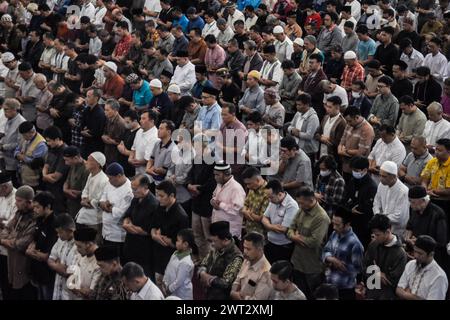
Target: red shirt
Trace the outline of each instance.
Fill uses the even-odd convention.
[[[122,57],[126,56],[131,46],[131,40],[132,38],[130,34],[126,35],[128,36],[122,37],[122,38],[116,45],[114,52],[114,55],[117,57]]]
[[[306,17],[305,24],[305,25],[309,25],[310,24],[315,23],[315,29],[318,30],[319,30],[322,24],[322,19],[319,13],[315,13],[311,15]]]
[[[345,88],[351,87],[353,81],[358,80],[364,81],[365,72],[363,67],[362,66],[362,65],[357,62],[356,61],[355,65],[350,68],[346,65],[344,68],[342,75],[341,82],[341,86]]]

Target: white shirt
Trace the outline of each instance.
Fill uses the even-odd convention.
[[[193,289],[192,280],[194,269],[194,264],[190,255],[185,256],[181,259],[174,253],[171,258],[166,268],[164,275],[163,281],[171,293],[171,295],[178,297],[183,300],[193,300]]]
[[[87,2],[87,3],[81,6],[80,17],[86,16],[89,17],[91,22],[93,23],[95,20],[95,11],[96,11],[94,6],[91,2]]]
[[[233,15],[228,15],[227,23],[229,27],[230,26],[233,31],[235,31],[234,26],[234,22],[238,21],[239,20],[243,20],[241,21],[245,22],[245,18],[244,14],[240,11],[236,9]]]
[[[331,131],[332,128],[334,124],[339,117],[340,114],[337,115],[333,117],[329,117],[325,123],[324,126],[322,135],[326,137],[330,137]],[[320,157],[325,156],[323,155],[328,155],[328,147],[326,144],[322,143],[320,149]]]
[[[359,1],[355,0],[351,2],[352,3],[346,2],[345,5],[351,6],[351,14],[353,18],[357,21],[360,19],[361,15],[361,5]],[[356,27],[356,22],[355,25]]]
[[[76,222],[79,224],[90,225],[96,225],[102,223],[102,210],[98,206],[98,204],[104,191],[105,187],[109,184],[109,180],[106,174],[102,171],[93,176],[89,174],[86,184],[82,192],[81,198],[88,198],[90,203],[94,208],[88,208],[82,207],[79,211],[76,218]]]
[[[101,52],[102,47],[102,43],[98,36],[94,38],[90,38],[89,43],[89,54],[94,55],[98,57]]]
[[[144,132],[144,131],[141,127],[137,132],[131,150],[135,151],[135,160],[149,160],[153,151],[155,144],[161,140],[157,136],[157,130],[156,125],[150,129]],[[145,165],[136,168],[136,174],[144,174],[146,166]]]
[[[412,73],[414,69],[415,69],[422,65],[424,59],[423,54],[415,49],[413,49],[413,51],[410,56],[409,56],[404,53],[401,54],[400,60],[404,61],[408,66],[407,70],[407,73]]]
[[[269,220],[271,224],[280,225],[284,227],[289,228],[298,211],[299,207],[297,202],[287,193],[285,193],[285,197],[281,203],[277,204],[270,202],[265,211],[264,216]],[[276,245],[286,245],[292,243],[292,242],[285,234],[273,231],[267,231],[267,237],[268,241]]]
[[[279,60],[275,60],[272,64],[267,59],[263,64],[261,70],[261,78],[264,79],[273,81],[277,83],[277,85],[273,87],[277,90],[279,90],[278,89],[283,77],[283,71],[281,67],[281,63]],[[272,77],[273,78],[269,79],[269,76],[272,72]],[[260,86],[263,90],[266,86]],[[272,71],[273,68],[273,73]]]
[[[59,238],[50,252],[49,259],[53,260],[58,261],[68,267],[69,266],[74,264],[78,258],[79,254],[76,247],[74,239],[67,241],[63,241]],[[56,273],[53,295],[52,300],[70,300],[71,296],[70,292],[67,288],[67,279]]]
[[[253,16],[255,17],[247,17],[247,19],[245,21],[245,30],[249,31],[251,27],[255,25],[258,19],[258,16],[256,15]]]
[[[108,201],[112,206],[112,212],[110,213],[103,211],[102,218],[103,226],[102,235],[105,240],[116,242],[124,242],[126,233],[122,226],[121,219],[130,205],[133,198],[133,193],[131,187],[131,182],[127,179],[123,185],[117,188],[109,183],[105,188],[101,201]]]
[[[341,31],[344,37],[345,37],[344,24],[348,21],[353,22],[354,24],[353,30],[357,29],[356,28],[357,22],[353,17],[348,18],[350,19],[341,19],[341,21],[339,25],[338,26],[338,27]]]
[[[146,8],[150,11],[158,13],[160,13],[162,9],[160,2],[160,0],[146,0],[144,6],[144,8]],[[151,17],[146,15],[145,18],[146,21],[153,20],[157,19],[155,18],[157,17]]]
[[[344,108],[348,106],[348,94],[346,90],[342,87],[338,85],[337,84],[333,92],[329,93],[325,93],[324,96],[323,103],[325,104],[328,98],[335,96],[339,97],[341,100],[342,101],[341,106]]]
[[[278,41],[278,40],[274,43],[278,61],[282,62],[286,60],[290,60],[291,56],[293,52],[293,42],[286,36],[284,41],[282,42]]]
[[[436,141],[442,138],[449,138],[450,136],[450,122],[442,118],[440,121],[436,122],[429,120],[425,123],[425,127],[424,130],[423,135],[426,139],[427,145],[432,145],[433,147],[436,143]]]
[[[446,77],[447,71],[447,64],[448,62],[446,57],[440,52],[434,56],[433,55],[432,53],[427,54],[424,59],[422,65],[430,68],[431,74],[437,81],[442,82],[445,77]]]
[[[6,77],[8,73],[9,70],[2,62],[0,58],[0,77]],[[4,81],[1,81],[0,84],[0,96],[5,96],[5,85]]]
[[[204,39],[207,35],[211,34],[215,36],[216,37],[216,39],[220,32],[220,30],[218,29],[216,21],[213,21],[213,22],[209,24],[205,24],[203,29],[202,32],[202,36]]]
[[[147,282],[146,283],[138,293],[133,293],[130,298],[130,300],[163,300],[164,298],[163,294],[162,293],[158,287],[148,278]]]
[[[177,84],[180,88],[182,95],[186,95],[193,87],[196,81],[195,67],[190,61],[183,66],[178,65],[175,69],[174,73],[170,82],[170,84]]]
[[[413,260],[408,262],[397,286],[403,289],[410,289],[412,294],[414,294],[426,300],[445,300],[446,294],[448,287],[448,280],[445,273],[435,260],[423,268],[419,269],[417,264],[417,260]]]
[[[402,142],[396,137],[391,143],[387,144],[380,138],[376,143],[368,157],[368,159],[376,161],[376,165],[380,166],[386,161],[392,161],[396,163],[399,168],[406,156],[406,150]]]
[[[102,274],[96,260],[95,255],[89,256],[91,257],[78,255],[78,258],[74,264],[78,266],[80,270],[80,282],[81,280],[80,288],[83,288],[93,290],[98,282]],[[83,300],[83,299],[71,293],[71,300]]]
[[[103,19],[105,16],[107,12],[107,8],[105,7],[97,7],[95,10],[94,20],[93,23],[94,25],[99,27],[102,29],[104,29],[105,24],[103,23]]]
[[[11,221],[15,214],[17,210],[15,199],[15,194],[16,190],[14,187],[12,191],[7,197],[2,196],[1,198],[0,196],[0,223],[4,227]],[[0,254],[3,255],[7,256],[7,250],[4,246],[0,246]]]
[[[8,120],[5,115],[4,113],[4,109],[2,109],[4,108],[0,109],[0,133],[4,133],[5,131],[6,124]],[[1,97],[1,92],[0,95]]]
[[[404,185],[398,178],[397,181],[392,187],[386,186],[381,183],[378,186],[373,205],[373,214],[383,214],[388,216],[392,224],[392,231],[396,234],[402,236],[409,219],[409,208],[408,187]]]

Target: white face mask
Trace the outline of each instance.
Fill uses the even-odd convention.
[[[356,99],[361,97],[361,93],[357,92],[352,92],[352,97]]]
[[[363,172],[360,172],[352,171],[352,176],[356,179],[362,179],[365,175],[367,173]]]
[[[320,170],[320,174],[322,177],[326,177],[330,175],[331,174],[331,170]]]

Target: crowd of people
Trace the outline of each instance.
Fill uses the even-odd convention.
[[[1,0],[0,9],[0,287],[3,300],[96,300],[225,299],[240,300],[371,299],[442,300],[448,298],[450,188],[450,0],[167,0]]]

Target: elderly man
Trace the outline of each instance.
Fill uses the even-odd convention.
[[[427,108],[429,120],[425,123],[425,127],[423,132],[423,136],[427,138],[427,146],[430,152],[434,153],[436,146],[436,141],[440,139],[450,137],[450,122],[443,118],[443,108],[441,104],[437,102],[432,102]]]
[[[124,265],[121,274],[122,281],[124,285],[127,290],[133,292],[129,300],[163,300],[164,296],[160,289],[154,284],[150,278],[146,276],[142,267],[136,263],[132,262],[128,262],[128,263]]]
[[[102,139],[105,144],[105,153],[107,164],[117,161],[119,154],[117,147],[120,143],[121,139],[124,134],[126,129],[124,120],[119,113],[120,105],[118,101],[114,99],[108,99],[105,104],[104,108],[105,114],[107,121],[105,127],[104,134],[102,135]]]
[[[388,216],[392,224],[392,231],[399,236],[402,236],[406,226],[409,216],[408,188],[399,180],[397,175],[398,169],[397,164],[391,161],[385,161],[380,168],[380,183],[378,186],[377,192],[374,199],[373,208],[373,214],[383,214]]]
[[[211,300],[224,300],[229,298],[230,294],[231,288],[241,268],[243,261],[243,257],[242,253],[236,245],[234,240],[230,232],[230,223],[227,221],[219,221],[211,224],[209,230],[212,249],[199,265],[198,276],[201,282],[206,289],[206,299]],[[224,258],[218,259],[219,256]]]
[[[83,110],[81,125],[82,130],[81,133],[83,137],[82,153],[85,158],[91,153],[97,151],[103,151],[104,145],[102,138],[106,121],[106,117],[103,108],[99,105],[99,101],[101,94],[98,89],[91,89],[87,91],[86,98],[86,103],[87,107]]]
[[[261,68],[261,77],[259,81],[263,88],[270,87],[274,87],[278,90],[279,86],[281,83],[283,75],[283,71],[281,67],[281,63],[278,59],[276,55],[276,51],[275,46],[269,45],[264,47],[263,52],[263,56],[265,60]]]
[[[53,125],[53,118],[49,114],[50,103],[53,97],[53,95],[48,88],[47,80],[44,74],[36,74],[34,78],[34,83],[39,92],[36,97],[36,112],[37,110],[36,119],[36,127],[40,130],[44,130]]]
[[[36,98],[39,93],[39,90],[36,86],[34,82],[35,74],[31,66],[28,62],[23,62],[25,63],[20,64],[18,68],[20,77],[22,78],[21,84],[19,89],[16,93],[16,98],[22,105],[22,114],[27,121],[35,122],[36,118]]]
[[[276,49],[277,59],[281,62],[291,59],[291,56],[293,52],[293,45],[292,41],[288,38],[284,32],[283,27],[279,26],[275,26],[273,30],[273,33],[276,39],[277,39],[274,44]]]
[[[246,89],[243,96],[238,104],[239,108],[242,113],[244,122],[248,115],[254,111],[258,111],[262,115],[265,109],[264,100],[264,91],[260,86],[258,82],[261,77],[260,71],[252,70],[247,75],[246,85]]]
[[[38,133],[31,122],[26,121],[21,124],[18,129],[22,137],[21,143],[17,147],[14,153],[15,158],[19,161],[19,165],[20,179],[21,183],[36,188],[40,185],[41,170],[44,165],[44,160],[47,154],[48,148],[45,140],[42,135]]]
[[[18,161],[15,156],[14,153],[19,144],[20,140],[19,132],[18,127],[19,129],[20,124],[26,121],[19,112],[20,106],[20,102],[15,99],[9,98],[4,101],[3,108],[5,117],[8,119],[5,126],[5,131],[3,136],[0,141],[0,150],[3,157],[2,165],[2,169],[6,170],[11,176],[13,184],[17,188],[19,185],[17,171]]]
[[[14,216],[17,209],[15,200],[15,196],[16,190],[13,186],[11,180],[11,176],[6,172],[0,172],[0,233],[8,224]],[[8,261],[7,248],[0,246],[0,287],[2,294],[4,300],[9,300],[9,294],[10,286],[8,278]]]
[[[432,158],[426,146],[426,138],[422,136],[416,136],[411,139],[410,147],[411,151],[406,157],[399,168],[399,177],[408,187],[421,184],[421,174],[426,165]]]
[[[1,55],[2,63],[6,66],[8,70],[6,75],[4,78],[5,89],[4,93],[6,98],[16,98],[16,93],[19,89],[21,84],[22,79],[20,78],[18,66],[19,66],[18,62],[15,57],[11,52],[6,52]]]
[[[243,216],[241,210],[244,206],[245,196],[245,192],[242,186],[236,181],[231,173],[231,168],[229,164],[221,163],[216,163],[214,170],[214,175],[217,185],[210,202],[213,208],[211,221],[213,223],[219,221],[229,221],[231,234],[241,240],[241,235],[243,220]]]
[[[175,68],[174,73],[170,82],[170,84],[177,84],[180,88],[182,95],[186,95],[191,90],[194,85],[196,81],[195,68],[194,64],[190,62],[187,51],[183,51],[179,50],[176,54],[177,67]]]
[[[263,115],[263,120],[265,123],[270,125],[277,129],[281,130],[283,126],[285,117],[285,111],[284,107],[280,102],[280,97],[276,89],[272,87],[265,89],[264,94],[264,99],[266,107],[265,113]]]
[[[101,240],[102,218],[102,210],[99,206],[99,202],[106,187],[110,183],[107,176],[102,169],[106,162],[105,156],[100,152],[95,152],[90,154],[85,164],[86,169],[90,172],[81,194],[81,201],[80,203],[81,207],[76,217],[76,221],[79,226],[92,228],[98,231],[97,240]]]
[[[33,300],[36,296],[36,292],[34,287],[31,283],[27,271],[30,265],[30,258],[25,255],[25,251],[33,239],[36,223],[33,217],[33,206],[32,202],[34,197],[34,190],[29,186],[22,186],[15,192],[15,198],[17,209],[13,218],[0,233],[0,244],[8,250],[8,278],[11,285],[11,289],[8,296],[12,300]]]
[[[125,81],[117,72],[117,65],[113,62],[109,61],[104,64],[103,68],[104,78],[105,76],[105,81],[102,88],[102,93],[103,91],[102,98],[103,100],[112,99],[119,99],[122,95],[123,89],[125,85]]]
[[[103,210],[102,215],[102,231],[103,243],[106,245],[114,245],[119,247],[122,255],[122,249],[126,234],[125,230],[120,222],[131,203],[133,196],[131,187],[131,183],[124,174],[124,171],[122,166],[115,162],[108,166],[105,172],[109,179],[109,184],[106,185],[102,196],[98,205]]]
[[[341,85],[346,91],[351,91],[353,82],[356,81],[364,81],[365,73],[364,68],[358,61],[356,53],[353,51],[347,51],[344,55],[344,60],[346,65],[344,68],[341,79]]]
[[[262,234],[255,232],[250,232],[245,236],[243,245],[244,249],[244,261],[235,281],[234,281],[230,295],[231,299],[236,300],[261,300],[268,299],[272,289],[272,285],[270,273],[270,264],[264,254],[264,237]]]

